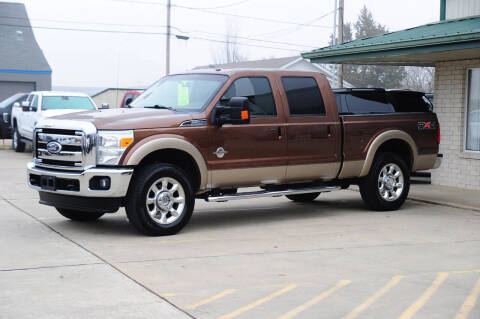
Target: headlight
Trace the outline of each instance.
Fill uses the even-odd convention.
[[[113,131],[99,130],[97,136],[97,165],[117,165],[121,157],[126,149],[133,141],[133,130]]]

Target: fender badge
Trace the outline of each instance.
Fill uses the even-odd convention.
[[[218,158],[222,158],[229,152],[227,151],[222,147],[218,147],[216,151],[213,154],[217,156]]]

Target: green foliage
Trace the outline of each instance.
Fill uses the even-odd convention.
[[[400,88],[406,75],[405,67],[399,66],[386,66],[364,65],[344,65],[343,72],[344,80],[356,87],[372,87],[395,88]],[[371,12],[364,6],[361,10],[356,22],[353,25],[355,32],[355,39],[360,39],[380,35],[388,32],[387,27],[378,23],[374,20]],[[344,26],[344,42],[348,42],[353,40],[351,23],[346,23]]]

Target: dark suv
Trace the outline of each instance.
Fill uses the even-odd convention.
[[[18,93],[0,102],[0,138],[10,138],[12,133],[11,126],[11,113],[13,105],[17,102],[21,105],[22,102],[26,100],[28,93]]]

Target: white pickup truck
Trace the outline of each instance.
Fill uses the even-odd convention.
[[[12,138],[12,148],[17,152],[24,152],[26,142],[31,144],[32,142],[34,128],[37,122],[44,118],[71,113],[83,111],[89,111],[98,109],[94,102],[88,95],[81,93],[50,91],[37,91],[30,93],[27,99],[21,105],[15,102],[11,115],[11,122],[13,131]]]

